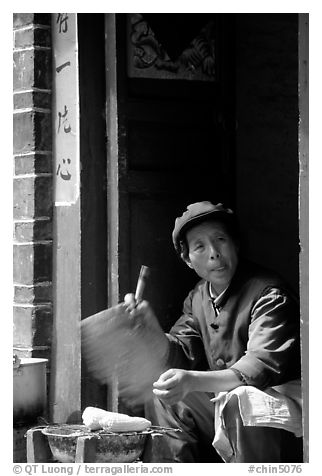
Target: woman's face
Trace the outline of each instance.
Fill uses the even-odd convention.
[[[205,221],[187,231],[186,236],[189,254],[189,259],[185,262],[202,278],[210,282],[215,291],[219,294],[228,286],[236,270],[238,262],[238,246],[232,238],[227,232],[223,224],[215,221]]]

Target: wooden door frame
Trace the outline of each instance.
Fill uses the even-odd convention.
[[[107,237],[108,274],[107,276],[108,298],[108,307],[118,304],[120,299],[119,280],[119,244],[120,228],[119,205],[120,197],[118,184],[119,180],[118,153],[118,123],[117,58],[116,31],[116,14],[108,13],[105,16],[105,38],[107,39],[105,47],[105,60],[106,70],[109,71],[108,82],[106,79],[106,119],[107,141]],[[118,400],[117,379],[116,376],[108,387],[107,396],[107,408],[112,411],[118,411]]]
[[[299,14],[299,58],[298,62],[299,74],[299,125],[298,138],[300,174],[299,177],[299,236],[301,248],[299,257],[300,265],[300,286],[301,320],[302,368],[303,408],[303,438],[304,462],[309,462],[309,230],[309,177],[308,173],[309,161],[309,49],[309,14]]]
[[[105,31],[107,40],[106,43],[106,68],[109,72],[109,84],[106,85],[106,123],[108,143],[107,150],[107,175],[108,179],[107,190],[108,235],[107,240],[109,265],[108,268],[108,305],[112,306],[117,304],[119,300],[119,277],[118,254],[118,246],[120,230],[119,223],[119,201],[118,178],[119,174],[118,161],[118,115],[117,92],[117,75],[116,71],[117,65],[116,30],[116,14],[105,14]]]

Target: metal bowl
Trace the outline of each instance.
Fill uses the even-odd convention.
[[[116,433],[100,431],[89,431],[85,425],[74,425],[62,424],[64,425],[50,426],[42,429],[42,433],[47,436],[48,442],[54,459],[59,462],[66,463],[75,462],[76,451],[78,438],[82,436],[88,436],[96,439],[96,452],[95,463],[124,463],[136,461],[142,454],[147,436],[147,432],[138,432]]]

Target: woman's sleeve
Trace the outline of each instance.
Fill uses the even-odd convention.
[[[194,291],[191,291],[185,300],[183,306],[183,314],[176,322],[167,335],[170,343],[170,348],[168,360],[168,366],[175,368],[179,368],[205,370],[209,368],[206,357],[203,342],[201,337],[197,320],[194,318],[192,310],[192,303]]]
[[[247,348],[245,353],[231,368],[240,372],[248,384],[261,388],[277,385],[293,378],[300,367],[299,318],[299,309],[296,301],[285,292],[277,288],[268,288],[252,308],[251,321],[249,328]]]

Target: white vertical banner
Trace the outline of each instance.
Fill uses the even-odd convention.
[[[75,204],[79,196],[80,181],[79,124],[79,91],[78,58],[77,19],[77,13],[57,13],[52,15],[53,61],[53,112],[54,116],[53,125],[54,129],[53,138],[54,168],[54,197],[55,205],[64,206]]]

